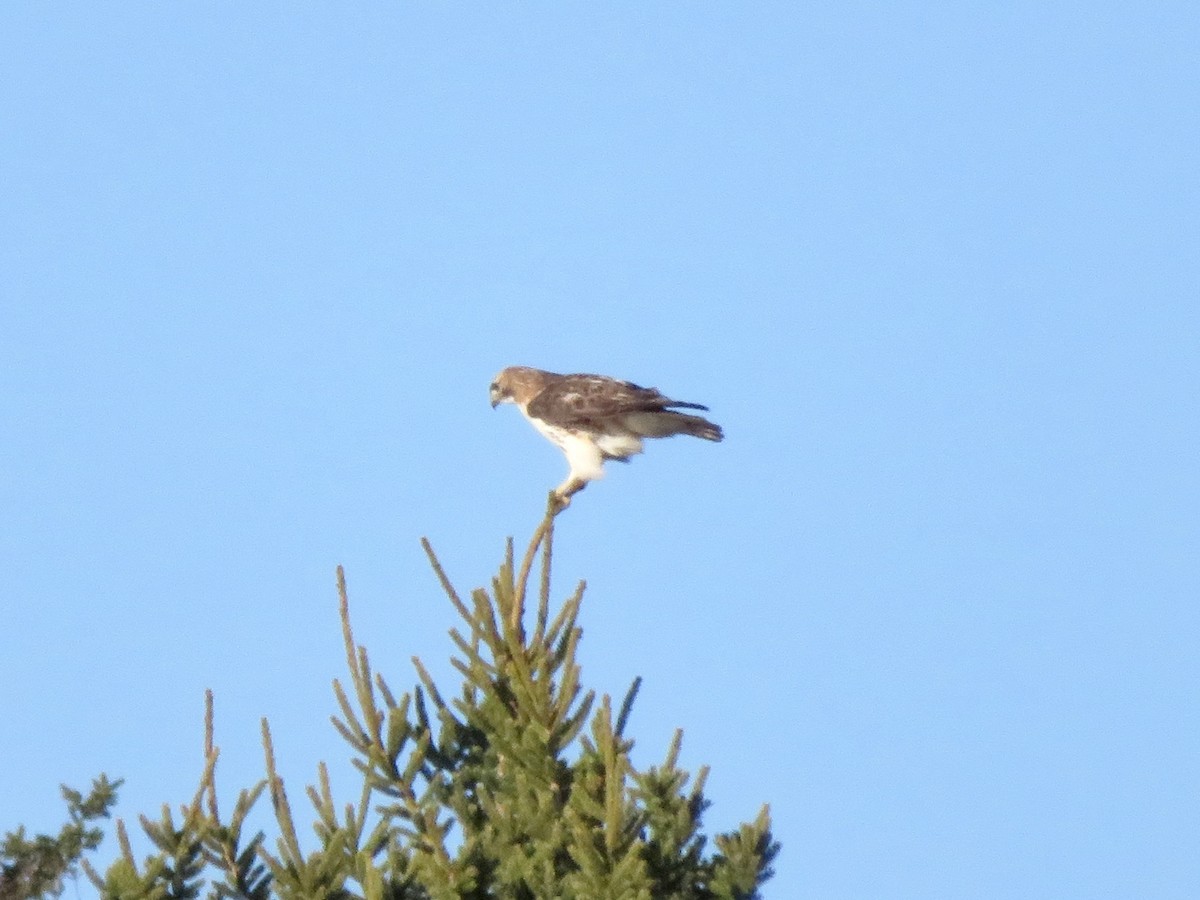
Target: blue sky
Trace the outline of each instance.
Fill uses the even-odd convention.
[[[646,678],[630,727],[641,763],[659,760],[675,727],[685,729],[684,764],[711,764],[709,831],[731,828],[769,801],[783,848],[769,898],[1200,896],[1200,611],[1200,362],[1200,17],[1192,3],[957,3],[482,5],[4,4],[0,26],[0,563],[6,576],[0,644],[0,828],[57,826],[59,782],[82,785],[100,770],[127,779],[118,812],[128,820],[189,799],[200,770],[203,690],[215,690],[225,800],[262,774],[257,721],[267,715],[295,805],[325,759],[345,800],[356,797],[346,751],[328,723],[342,662],[332,571],[346,565],[357,634],[394,685],[411,684],[414,653],[449,685],[452,615],[417,544],[427,534],[460,589],[488,583],[508,535],[527,538],[565,463],[510,407],[487,408],[487,383],[507,363],[616,374],[710,406],[726,442],[664,441],[579,496],[557,531],[557,593],[588,579],[581,658],[589,685],[620,695],[635,674]]]

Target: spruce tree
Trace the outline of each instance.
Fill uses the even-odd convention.
[[[141,819],[156,852],[138,864],[121,821],[116,824],[122,855],[102,876],[83,863],[104,899],[127,900],[195,897],[297,900],[484,900],[609,900],[756,898],[777,851],[766,806],[749,822],[708,842],[701,829],[707,768],[692,776],[678,766],[681,734],[677,731],[660,764],[639,771],[631,761],[626,725],[641,680],[635,679],[619,708],[583,687],[578,657],[583,583],[556,607],[551,604],[552,540],[558,506],[553,500],[518,565],[511,538],[490,590],[479,588],[465,599],[455,590],[428,542],[422,542],[434,572],[461,622],[449,632],[455,648],[451,663],[464,679],[456,697],[439,689],[418,657],[413,658],[418,684],[399,696],[371,665],[367,649],[354,641],[344,574],[339,566],[337,580],[348,677],[333,682],[338,709],[332,723],[347,743],[364,782],[357,802],[338,808],[324,763],[307,795],[315,811],[316,850],[304,851],[297,831],[296,812],[278,775],[269,726],[262,723],[266,778],[240,793],[228,814],[222,814],[217,797],[212,695],[206,696],[205,767],[193,799],[175,814],[166,806],[158,820]],[[272,806],[280,835],[270,846],[264,833],[246,834],[246,816],[265,793]],[[541,563],[535,603],[527,593],[539,551]]]
[[[103,774],[94,780],[90,792],[86,795],[65,785],[60,788],[67,806],[68,820],[56,835],[39,834],[29,838],[22,826],[5,835],[0,845],[0,900],[17,900],[61,894],[65,879],[75,876],[76,868],[86,853],[96,849],[103,839],[103,831],[95,822],[108,817],[117,800],[117,790],[121,784],[121,780],[111,781]]]

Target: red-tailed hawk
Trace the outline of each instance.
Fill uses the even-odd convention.
[[[722,428],[700,416],[679,412],[675,408],[707,410],[704,405],[668,399],[657,390],[608,377],[590,374],[560,374],[522,366],[511,366],[501,371],[490,385],[491,406],[513,401],[537,430],[563,450],[571,469],[567,478],[554,492],[564,506],[591,481],[602,477],[604,460],[613,459],[627,463],[633,455],[643,452],[643,439],[686,434],[712,441],[722,441]]]

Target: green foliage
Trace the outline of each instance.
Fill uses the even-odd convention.
[[[57,836],[43,835],[27,838],[23,827],[6,834],[0,847],[0,900],[22,900],[62,894],[64,879],[76,875],[76,867],[85,853],[98,847],[103,837],[103,829],[91,823],[108,817],[122,783],[120,779],[110,782],[104,774],[93,781],[92,788],[87,796],[64,785],[60,788],[68,809],[68,820]]]
[[[340,567],[338,582],[348,679],[333,682],[338,711],[332,723],[350,747],[364,785],[357,801],[338,809],[324,763],[307,795],[315,811],[315,849],[305,849],[298,835],[292,805],[277,771],[270,730],[263,720],[266,779],[240,794],[228,817],[222,817],[217,801],[211,693],[206,706],[206,764],[197,792],[176,819],[166,807],[157,822],[141,819],[155,852],[140,864],[134,860],[122,823],[117,824],[122,856],[102,877],[88,869],[104,899],[198,898],[207,883],[209,898],[304,900],[480,900],[491,898],[574,900],[756,898],[777,850],[766,808],[734,832],[715,836],[713,853],[701,830],[706,769],[694,780],[677,765],[681,736],[677,732],[663,762],[642,772],[634,768],[625,727],[640,681],[635,680],[614,721],[612,701],[583,689],[577,656],[583,583],[552,613],[550,601],[551,544],[558,507],[552,501],[518,568],[511,541],[490,591],[478,588],[465,602],[455,590],[428,543],[424,545],[434,571],[461,621],[449,634],[456,650],[451,661],[464,680],[457,696],[444,695],[419,659],[413,658],[418,684],[397,696],[352,635],[346,586]],[[262,832],[247,836],[244,819],[264,793],[269,797],[280,834],[271,847]],[[531,633],[527,633],[527,585],[540,548],[541,576]]]

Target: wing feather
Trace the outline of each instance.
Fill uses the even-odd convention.
[[[644,412],[664,412],[676,408],[707,410],[706,406],[689,402],[672,400],[653,388],[648,388],[626,381],[590,374],[561,375],[553,380],[528,404],[528,415],[567,427],[597,423],[629,413]]]

